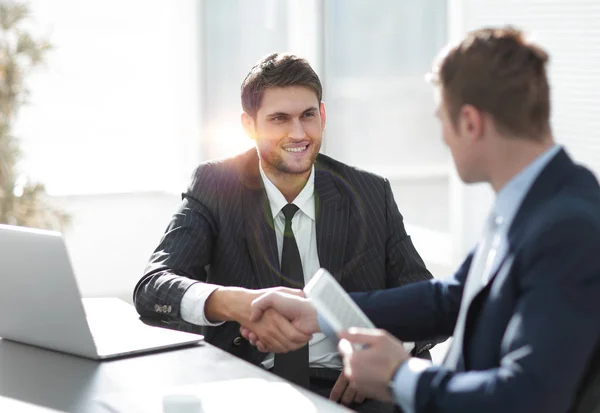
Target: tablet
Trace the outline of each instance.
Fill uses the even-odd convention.
[[[371,321],[363,312],[343,288],[327,270],[321,268],[317,272],[304,288],[305,295],[309,298],[320,316],[323,317],[336,334],[346,330],[352,327],[365,328],[376,328]],[[415,342],[403,342],[404,349],[410,353],[415,347]],[[361,349],[361,346],[355,346],[355,349]]]
[[[352,327],[367,328],[376,328],[373,324],[331,274],[321,267],[306,285],[304,288],[305,295],[309,298],[319,314],[322,316],[332,329],[337,333],[347,330]]]

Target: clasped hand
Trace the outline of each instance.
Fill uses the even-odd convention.
[[[298,290],[290,291],[279,291],[269,291],[253,301],[250,320],[256,323],[275,323],[271,328],[284,333],[278,337],[288,336],[294,338],[284,343],[280,341],[277,346],[267,343],[270,337],[265,337],[264,333],[243,325],[240,333],[261,351],[278,352],[282,349],[295,350],[305,345],[312,335],[319,330],[316,312],[308,300],[304,298],[302,292]],[[330,400],[349,406],[353,403],[362,403],[366,397],[352,385],[342,372],[329,394]],[[302,336],[309,339],[302,341]],[[280,317],[285,318],[284,322]]]
[[[310,331],[304,320],[296,318],[288,312],[274,309],[271,303],[276,296],[281,296],[287,299],[292,298],[291,304],[295,303],[294,299],[304,300],[302,290],[296,290],[288,288],[276,288],[260,296],[253,301],[249,319],[241,324],[240,332],[249,342],[263,352],[285,353],[296,350],[307,344],[315,331]]]
[[[330,397],[337,399],[349,396],[349,400],[356,397],[355,402],[360,402],[366,396],[384,401],[393,401],[387,385],[401,363],[411,357],[404,348],[403,343],[383,330],[371,329],[351,329],[341,333],[339,347],[344,363],[344,370]],[[279,337],[288,337],[275,343],[268,336],[250,326],[242,326],[240,333],[261,351],[295,350],[305,344],[312,334],[319,331],[316,311],[307,299],[299,292],[291,294],[279,291],[273,291],[262,295],[252,302],[250,321],[254,323],[266,322],[274,324],[271,328],[282,333]],[[353,350],[356,345],[365,349],[357,351]]]

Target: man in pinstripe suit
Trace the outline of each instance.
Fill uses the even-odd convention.
[[[239,335],[240,325],[256,331],[271,348],[283,354],[291,349],[285,345],[288,341],[305,342],[310,338],[299,332],[276,312],[268,312],[258,324],[249,322],[250,303],[268,289],[289,285],[280,270],[284,227],[283,207],[292,202],[298,208],[291,221],[306,282],[321,267],[327,268],[347,291],[368,291],[393,287],[431,278],[405,230],[388,181],[378,176],[350,167],[319,153],[326,117],[320,80],[306,61],[293,55],[273,54],[263,59],[252,68],[242,84],[242,124],[246,132],[255,142],[256,148],[232,158],[204,163],[197,168],[179,209],[174,215],[143,276],[135,288],[134,301],[140,315],[160,320],[188,331],[202,332],[208,341],[239,357],[269,369],[275,365],[275,356],[258,351]],[[310,389],[362,411],[393,411],[393,406],[370,400],[363,403],[364,397],[349,386],[343,375],[335,341],[316,333],[309,342]],[[432,342],[416,343],[413,354],[426,354]]]

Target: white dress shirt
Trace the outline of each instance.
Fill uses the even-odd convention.
[[[306,284],[320,267],[316,239],[316,225],[314,189],[314,166],[305,186],[293,202],[299,209],[292,220],[292,228],[301,258],[305,282]],[[217,326],[223,323],[211,323],[206,319],[204,311],[206,300],[220,285],[199,282],[192,285],[183,296],[181,304],[181,316],[184,321],[197,325],[208,326]],[[327,337],[321,333],[316,333],[309,343],[309,367],[326,368],[341,370],[341,359],[337,350],[337,339]],[[273,216],[279,260],[281,261],[285,220],[282,209],[288,203],[283,195],[278,189],[268,178],[259,163],[260,172]],[[274,364],[274,354],[269,354],[263,362],[263,366],[268,369],[272,368]]]

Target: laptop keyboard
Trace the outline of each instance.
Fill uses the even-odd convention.
[[[132,306],[118,299],[104,298],[85,298],[83,302],[90,331],[94,341],[99,356],[117,355],[127,353],[132,353],[174,346],[178,344],[184,345],[186,341],[192,343],[197,336],[198,342],[203,337],[157,327],[148,326],[139,320],[139,316]]]
[[[123,323],[123,325],[90,324],[90,330],[99,354],[100,355],[108,355],[135,351],[140,350],[165,347],[179,342],[180,338],[177,332],[149,326],[139,322],[133,323]]]

